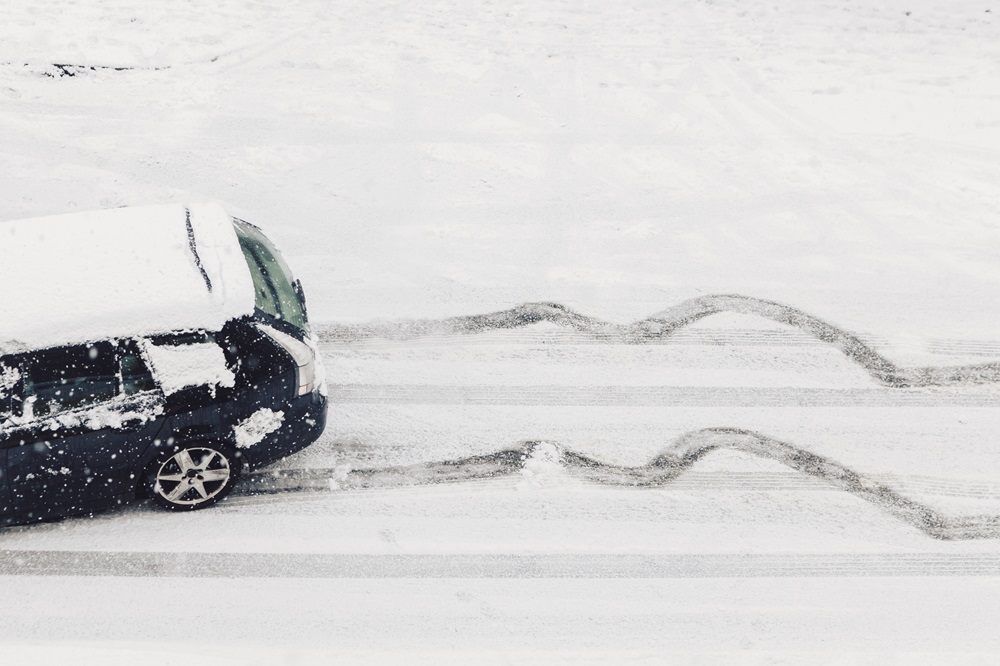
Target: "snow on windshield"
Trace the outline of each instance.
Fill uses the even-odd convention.
[[[184,329],[219,330],[227,320],[254,312],[253,285],[229,216],[216,204],[190,206],[174,205],[118,209],[4,222],[0,222],[0,282],[6,286],[0,300],[0,348],[28,349],[110,338],[146,335]]]

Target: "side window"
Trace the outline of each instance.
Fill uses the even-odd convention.
[[[134,342],[129,342],[122,345],[120,354],[121,387],[123,395],[132,395],[145,391],[154,390],[156,386],[154,379]]]
[[[114,347],[109,341],[93,344],[59,348],[25,354],[23,365],[24,401],[23,410],[26,417],[35,418],[53,415],[80,407],[113,399],[117,394],[118,374],[119,370]]]

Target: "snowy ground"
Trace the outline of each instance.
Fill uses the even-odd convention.
[[[614,466],[642,467],[694,430],[747,429],[828,459],[952,522],[1000,516],[1000,384],[994,381],[914,387],[889,386],[838,349],[795,327],[744,314],[718,314],[644,345],[605,340],[547,321],[523,328],[398,339],[343,335],[347,323],[480,314],[531,301],[553,302],[622,325],[707,294],[735,293],[789,304],[855,335],[901,368],[964,366],[1000,361],[1000,189],[1000,7],[986,2],[514,2],[328,3],[318,0],[163,3],[18,1],[5,3],[0,37],[0,219],[132,204],[215,199],[266,228],[303,280],[331,378],[331,422],[321,442],[283,463],[286,490],[262,496],[245,491],[211,511],[177,517],[140,505],[94,517],[0,532],[0,654],[14,663],[167,663],[192,652],[239,664],[520,662],[861,663],[992,663],[996,661],[1000,538],[933,539],[890,507],[776,460],[730,449],[713,451],[672,482],[648,489],[601,485],[560,462],[568,450]],[[446,474],[431,464],[523,447],[530,457],[506,477],[414,486]]]

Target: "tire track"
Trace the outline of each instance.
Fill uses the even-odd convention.
[[[798,332],[762,329],[707,330],[695,329],[684,329],[666,337],[647,340],[646,345],[744,347],[778,346],[812,348],[825,346],[822,341]],[[521,330],[500,340],[487,334],[462,340],[463,346],[494,346],[501,342],[507,345],[598,345],[607,343],[587,334],[568,330],[536,332],[529,330]],[[921,347],[922,352],[939,356],[973,356],[1000,357],[1000,342],[985,340],[966,340],[933,338],[926,341]],[[428,336],[415,339],[378,339],[374,338],[352,341],[352,350],[394,349],[398,348],[411,349],[423,347],[433,348],[454,342],[454,335]],[[891,343],[888,339],[861,335],[862,342],[872,347],[888,347]],[[335,347],[328,341],[320,347],[328,351]]]
[[[780,463],[795,471],[862,499],[934,539],[953,540],[1000,538],[1000,515],[948,516],[929,506],[908,498],[880,479],[862,474],[830,459],[756,432],[734,428],[708,428],[687,433],[679,438],[665,451],[643,466],[631,467],[608,464],[547,442],[529,441],[517,448],[469,458],[403,466],[346,470],[318,469],[262,471],[247,476],[236,491],[240,494],[323,489],[327,490],[399,487],[505,477],[522,473],[527,462],[533,458],[554,460],[571,475],[581,480],[607,486],[646,488],[662,488],[671,485],[704,456],[716,450],[731,450]]]
[[[929,406],[998,407],[998,397],[990,394],[899,391],[888,389],[835,389],[799,387],[698,387],[610,385],[600,386],[546,385],[453,385],[449,386],[422,384],[334,384],[329,386],[329,398],[332,404],[502,405],[517,406],[649,406],[705,408],[728,407],[779,407],[784,408],[842,406],[873,407],[922,407]]]
[[[312,579],[371,578],[647,578],[865,577],[1000,576],[1000,554],[961,555],[933,553],[743,554],[550,554],[532,555],[510,554],[360,554],[248,553],[17,550],[1,550],[0,555],[0,576],[168,577],[173,578],[308,578]]]
[[[677,331],[670,336],[648,340],[645,344],[652,345],[723,346],[758,346],[821,347],[823,342],[798,332],[767,329],[749,329],[715,330],[687,329]],[[567,329],[539,331],[522,329],[516,333],[504,335],[502,341],[487,334],[462,340],[463,346],[480,344],[484,345],[509,344],[513,343],[526,344],[598,345],[607,343],[588,334]],[[439,345],[454,341],[454,334],[438,336],[431,335],[413,339],[381,339],[371,338],[352,342],[352,349],[392,348],[397,347],[410,348]],[[1000,357],[1000,344],[976,343],[971,349],[977,352],[995,350]],[[864,341],[871,346],[885,346],[889,341],[865,336]],[[934,341],[945,355],[953,353],[948,345],[948,341]]]
[[[859,337],[796,308],[771,301],[740,295],[710,295],[689,299],[640,321],[624,325],[610,323],[575,312],[557,303],[528,303],[506,310],[491,313],[446,318],[349,325],[329,325],[320,329],[318,335],[323,343],[345,343],[371,339],[410,340],[431,336],[476,334],[488,331],[515,329],[543,322],[553,323],[589,337],[598,342],[624,344],[645,344],[666,339],[683,328],[713,314],[730,313],[757,316],[796,328],[815,339],[839,350],[844,356],[864,369],[877,382],[890,388],[951,386],[1000,382],[1000,362],[953,366],[902,367],[888,359]]]
[[[432,472],[427,473],[425,479],[417,480],[410,473],[412,468],[396,469],[395,479],[390,480],[388,473],[380,478],[375,468],[361,468],[339,472],[328,469],[295,469],[255,472],[252,480],[244,480],[241,495],[267,494],[282,491],[349,489],[370,487],[390,489],[394,484],[401,487],[437,483],[475,482],[508,475],[501,471],[489,472],[488,456],[484,456],[480,473],[471,474],[461,460],[447,464],[456,467],[448,477]],[[831,487],[813,477],[802,476],[794,472],[746,472],[724,471],[703,472],[689,471],[661,489],[684,491],[744,492],[829,492]],[[959,481],[937,477],[878,474],[870,478],[906,493],[978,500],[1000,500],[1000,484],[992,483]],[[353,475],[363,474],[375,480],[369,485],[361,484]]]

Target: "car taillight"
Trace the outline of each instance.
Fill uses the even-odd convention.
[[[316,357],[313,348],[306,343],[264,324],[256,323],[259,329],[283,348],[291,355],[297,366],[298,387],[297,396],[309,395],[317,386],[316,368]]]

